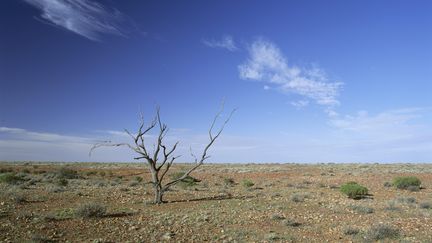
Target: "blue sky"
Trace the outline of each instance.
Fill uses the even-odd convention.
[[[37,0],[4,0],[0,5],[0,160],[99,161],[130,161],[133,155],[125,149],[103,148],[89,157],[88,152],[92,144],[103,140],[128,141],[122,129],[136,130],[141,110],[148,121],[152,118],[156,106],[160,105],[162,118],[171,129],[166,142],[171,143],[180,140],[179,154],[183,154],[182,161],[189,161],[189,147],[198,153],[207,141],[206,132],[221,102],[225,98],[225,117],[232,108],[239,107],[222,135],[211,150],[212,162],[432,162],[432,102],[430,98],[432,70],[432,27],[431,2],[425,1],[189,1]]]

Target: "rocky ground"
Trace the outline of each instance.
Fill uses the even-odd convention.
[[[152,204],[153,194],[151,185],[147,183],[150,177],[145,164],[103,163],[0,163],[0,242],[220,242],[365,242],[379,240],[386,242],[432,242],[432,165],[408,164],[381,165],[375,164],[321,164],[311,165],[289,164],[210,164],[201,167],[191,175],[201,181],[195,185],[185,183],[176,186],[163,198],[169,202],[158,206]],[[355,181],[367,187],[370,195],[360,200],[353,200],[340,192],[339,187],[347,181]],[[423,182],[420,191],[398,189],[390,184],[395,176],[416,176]],[[189,167],[185,164],[173,166],[173,173],[184,170]]]

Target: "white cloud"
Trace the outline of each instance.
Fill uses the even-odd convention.
[[[223,36],[221,40],[214,40],[216,39],[208,40],[202,40],[203,43],[207,46],[213,48],[219,48],[228,50],[232,52],[236,51],[238,49],[232,36],[226,35],[224,36]]]
[[[316,102],[317,104],[329,107],[339,104],[337,97],[340,91],[342,84],[341,82],[330,82],[326,74],[323,70],[316,67],[309,68],[305,68],[289,65],[285,57],[276,45],[271,42],[260,39],[253,42],[248,49],[249,53],[249,58],[242,64],[238,67],[241,79],[255,80],[265,82],[267,86],[272,86],[285,93],[294,93]]]
[[[27,3],[41,10],[41,18],[49,23],[73,32],[94,41],[100,40],[100,34],[105,34],[124,35],[119,24],[123,17],[119,11],[114,9],[109,9],[97,2],[89,0],[23,0]]]
[[[307,106],[309,103],[309,101],[307,100],[297,100],[299,101],[294,101],[290,102],[290,104],[298,109],[300,109]]]

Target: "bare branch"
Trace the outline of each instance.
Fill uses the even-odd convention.
[[[216,122],[220,116],[223,110],[224,104],[223,102],[221,108],[221,109],[216,115],[209,129],[209,137],[210,141],[209,142],[205,147],[202,154],[201,158],[198,162],[195,155],[192,152],[192,148],[191,151],[191,155],[195,158],[196,164],[186,172],[180,177],[168,183],[164,186],[163,190],[167,190],[168,189],[173,185],[186,178],[192,172],[202,165],[206,159],[210,158],[210,157],[207,153],[209,148],[213,145],[216,140],[220,135],[224,129],[226,124],[229,122],[232,116],[237,109],[237,108],[233,109],[228,117],[224,122],[214,137],[212,131],[214,127]]]
[[[113,147],[126,146],[128,147],[135,152],[142,154],[142,152],[137,148],[133,146],[128,143],[119,143],[115,144],[108,142],[106,143],[99,143],[92,146],[89,152],[89,156],[91,156],[92,152],[96,149],[102,147]]]
[[[157,169],[157,171],[159,171],[169,159],[172,153],[176,150],[177,146],[180,143],[177,141],[172,148],[172,149],[167,152],[167,150],[166,146],[162,145],[161,146],[163,149],[164,158],[161,164]],[[172,158],[177,158],[181,156],[176,156],[178,157],[174,157]]]

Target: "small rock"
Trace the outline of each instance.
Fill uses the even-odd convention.
[[[172,238],[174,235],[174,233],[170,232],[165,233],[162,237],[162,239],[167,240],[173,239]]]

